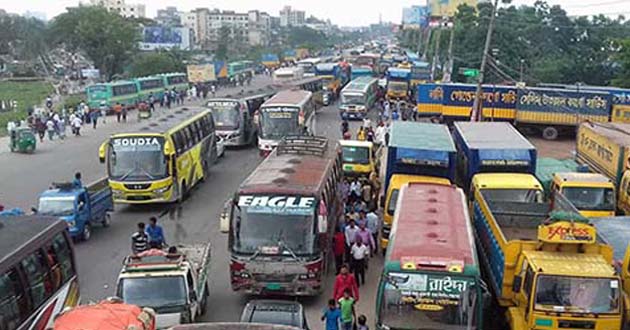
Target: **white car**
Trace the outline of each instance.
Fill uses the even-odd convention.
[[[225,151],[225,141],[222,137],[218,137],[216,142],[217,152],[217,163],[219,159],[220,157],[221,159],[224,155]]]

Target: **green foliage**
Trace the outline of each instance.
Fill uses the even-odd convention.
[[[147,76],[161,73],[174,72],[185,72],[186,68],[184,64],[185,57],[181,52],[175,51],[157,51],[159,52],[143,53],[136,55],[132,63],[130,71],[130,76],[137,77]]]
[[[219,38],[217,48],[215,55],[218,60],[228,60],[229,46],[231,42],[231,29],[227,26],[222,26],[219,30]]]
[[[293,27],[288,30],[288,43],[293,47],[302,47],[307,48],[310,50],[320,49],[324,47],[330,43],[323,32],[319,31],[306,27]]]
[[[53,88],[51,84],[43,81],[26,81],[22,82],[4,81],[0,83],[0,100],[13,100],[17,101],[17,107],[16,111],[6,112],[0,112],[0,135],[6,135],[6,130],[7,122],[15,120],[20,120],[25,118],[28,109],[36,106],[40,106],[42,101],[53,92]]]
[[[64,44],[74,51],[81,49],[86,53],[108,81],[116,74],[122,73],[125,66],[131,59],[137,48],[137,43],[140,39],[139,28],[133,23],[126,20],[118,14],[109,12],[104,8],[96,6],[81,6],[72,8],[68,8],[66,12],[56,17],[52,22],[50,28],[50,40],[55,44]]]
[[[630,88],[630,38],[617,42],[620,49],[615,59],[620,65],[619,73],[615,79],[613,80],[613,84],[620,87]]]
[[[27,18],[19,16],[9,15],[4,16],[0,16],[0,50],[0,54],[15,54],[19,59],[31,60],[44,53],[46,48],[46,42],[45,35],[46,27],[43,21],[32,18]]]

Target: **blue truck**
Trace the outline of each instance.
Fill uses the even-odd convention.
[[[109,226],[111,219],[110,214],[114,209],[112,192],[107,179],[105,178],[86,186],[78,187],[71,183],[53,183],[52,187],[42,193],[39,197],[38,206],[36,210],[38,214],[57,217],[67,222],[70,235],[74,238],[86,241],[91,237],[93,224],[99,223],[105,227]]]
[[[460,157],[458,161],[457,180],[461,187],[468,188],[474,175],[480,173],[521,173],[535,175],[537,162],[537,151],[535,147],[509,123],[505,122],[455,122],[453,135]]]
[[[367,67],[357,67],[353,66],[351,69],[351,80],[353,80],[359,77],[364,76],[372,77],[373,75],[373,71],[371,68]]]
[[[388,100],[409,100],[409,92],[411,73],[410,69],[398,68],[389,68],[387,72],[387,83],[386,96]]]

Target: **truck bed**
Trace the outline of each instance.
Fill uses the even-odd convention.
[[[178,245],[177,248],[178,252],[184,254],[188,260],[192,263],[197,270],[204,269],[209,261],[209,257],[211,249],[209,244],[188,244],[186,245]]]
[[[489,201],[488,205],[503,233],[507,241],[514,240],[537,240],[537,227],[547,218],[551,207],[550,203],[533,203],[517,202]]]

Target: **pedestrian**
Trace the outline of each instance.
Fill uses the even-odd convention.
[[[339,330],[339,325],[341,317],[341,311],[337,308],[335,299],[329,299],[328,304],[328,308],[324,312],[321,318],[322,321],[326,320],[326,325],[325,330]]]
[[[336,270],[336,274],[338,274],[340,270],[344,260],[345,248],[345,234],[338,225],[336,226],[335,231],[333,238],[333,250]]]
[[[384,142],[384,137],[385,127],[383,122],[381,121],[380,121],[377,126],[377,127],[375,131],[375,142],[382,145]]]
[[[350,218],[351,219],[347,219],[348,223],[348,225],[346,226],[344,231],[345,237],[346,250],[347,260],[352,260],[348,257],[350,257],[351,249],[356,239],[359,228],[356,225],[354,220]]]
[[[373,129],[371,126],[367,128],[366,139],[369,142],[374,142],[375,138],[375,134]]]
[[[162,227],[157,224],[157,217],[151,217],[149,223],[150,221],[149,225],[145,231],[148,237],[148,242],[150,247],[160,249],[166,244]]]
[[[338,301],[341,313],[341,318],[342,330],[353,330],[353,322],[356,317],[355,306],[354,308],[355,303],[355,299],[351,297],[350,289],[345,289],[343,295]]]
[[[365,273],[366,259],[369,255],[370,251],[367,245],[363,244],[362,239],[357,235],[355,242],[352,246],[351,251],[351,270],[354,274],[358,287],[365,284]]]
[[[372,253],[376,252],[376,246],[375,241],[370,230],[367,229],[367,220],[363,221],[358,224],[359,229],[357,233],[357,237],[356,241],[358,244],[359,238],[364,244],[362,245],[366,245],[368,246],[370,250],[368,250]],[[366,213],[362,211],[364,215]]]
[[[95,110],[90,112],[90,118],[92,122],[93,129],[96,129],[97,125],[98,118],[100,113],[98,110]]]
[[[367,117],[364,117],[362,122],[362,126],[364,129],[368,129],[372,124],[370,118],[366,116]]]
[[[80,172],[76,172],[74,176],[74,178],[72,182],[72,186],[75,188],[81,188],[83,187],[82,182],[81,180],[82,176]]]
[[[378,242],[378,235],[380,228],[379,220],[378,216],[375,212],[374,208],[367,213],[366,218],[366,225],[367,229],[371,232],[374,242]]]
[[[117,102],[114,106],[114,108],[113,109],[116,114],[118,124],[119,122],[120,124],[122,112],[122,106],[121,104]]]
[[[122,104],[121,107],[122,108],[121,110],[123,122],[127,123],[127,116],[128,108],[124,105],[126,104]]]
[[[349,268],[347,264],[341,266],[339,274],[335,278],[333,290],[333,299],[337,300],[343,297],[345,291],[349,289],[350,295],[355,301],[359,301],[359,292],[355,277],[349,272]]]
[[[362,187],[358,179],[353,179],[355,180],[351,182],[350,187],[350,195],[349,200],[352,202],[361,198],[361,187]]]
[[[369,330],[369,326],[367,326],[367,319],[365,315],[361,314],[357,319],[358,327],[357,325],[357,330]]]
[[[342,136],[345,133],[349,131],[349,124],[347,120],[345,118],[342,122],[341,126],[341,130]]]
[[[366,141],[367,135],[366,137],[366,132],[363,126],[361,126],[358,131],[357,134],[357,140],[360,141]]]
[[[51,116],[46,122],[46,128],[48,135],[50,141],[52,141],[55,133],[55,125],[53,120]]]
[[[101,101],[99,109],[100,111],[100,116],[103,117],[103,124],[107,123],[106,122],[106,119],[108,108],[105,102],[106,101]]]
[[[74,135],[76,136],[80,136],[80,130],[82,125],[82,121],[80,117],[75,115],[70,124],[73,130]]]
[[[46,131],[46,125],[42,119],[43,118],[38,117],[36,118],[35,119],[35,127],[39,137],[41,143],[42,142],[43,142]]]
[[[343,178],[342,181],[340,191],[342,200],[346,202],[348,198],[350,193],[350,184],[347,179],[348,178]]]
[[[145,223],[139,222],[137,225],[137,231],[132,234],[131,239],[131,249],[133,254],[138,254],[145,251],[149,249],[148,242],[148,237],[145,231]]]
[[[396,121],[399,120],[400,116],[398,111],[395,108],[391,115],[392,121]]]

